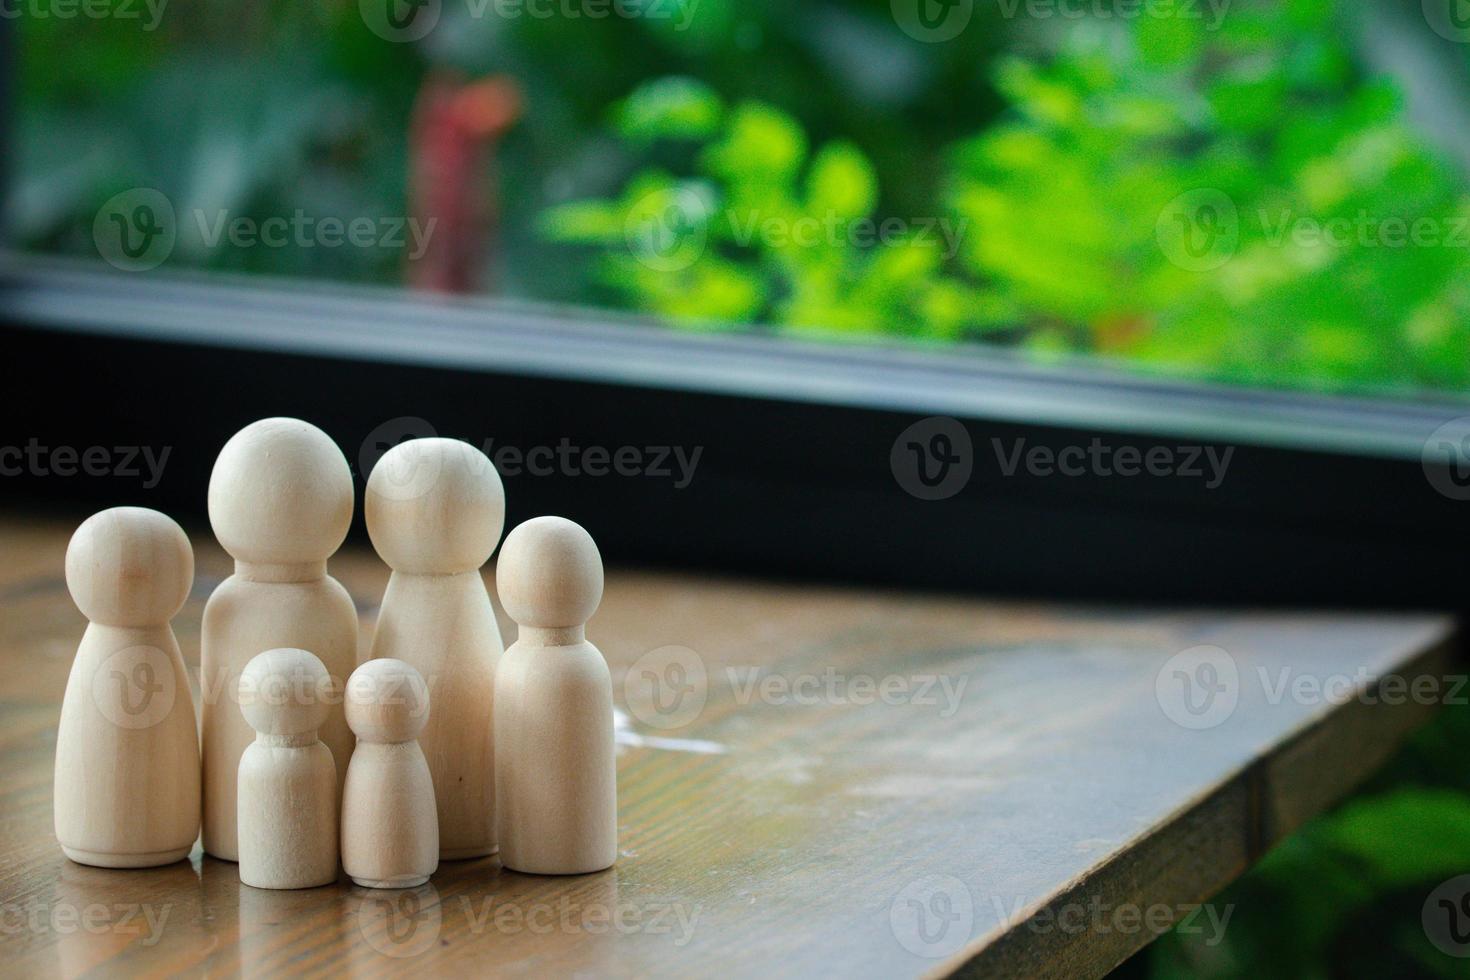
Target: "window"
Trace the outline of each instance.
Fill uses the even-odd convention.
[[[978,344],[1046,362],[1084,356],[1147,374],[1296,389],[1464,397],[1470,389],[1470,204],[1465,109],[1470,63],[1454,6],[1288,0],[1114,3],[1109,0],[847,0],[841,3],[746,3],[733,0],[366,0],[308,4],[118,0],[75,7],[50,0],[8,0],[21,50],[10,219],[13,236],[27,250],[105,258],[123,269],[210,269],[393,285],[645,313],[683,330],[744,330],[823,341],[913,345],[939,353]]]
[[[588,481],[564,471],[506,476],[513,516],[575,512],[615,557],[1013,592],[1281,602],[1456,603],[1463,500],[1470,498],[1470,120],[1464,119],[1470,33],[1453,5],[1323,0],[801,0],[338,0],[320,3],[4,0],[12,89],[4,135],[11,153],[0,319],[11,354],[3,411],[23,437],[208,447],[265,413],[309,416],[351,448],[430,419],[438,432],[516,448],[680,449],[700,467],[689,479]],[[196,510],[208,460],[178,455],[157,503]],[[113,409],[102,414],[67,393],[82,388]]]

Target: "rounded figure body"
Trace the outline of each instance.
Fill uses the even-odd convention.
[[[496,677],[497,798],[502,865],[515,871],[543,874],[579,874],[603,870],[615,862],[617,854],[616,779],[611,679],[604,657],[585,637],[585,624],[600,603],[603,585],[601,558],[592,539],[583,528],[560,517],[540,517],[522,524],[507,536],[496,573],[503,605],[520,627],[520,636],[502,658]]]
[[[248,746],[242,755],[238,772],[239,873],[241,882],[257,888],[278,889],[310,888],[335,882],[339,863],[336,794],[337,780],[332,754],[319,740],[307,745],[274,744],[259,740]]]
[[[210,479],[208,504],[211,524],[222,546],[236,559],[236,571],[209,596],[201,629],[202,753],[203,775],[203,846],[210,855],[227,860],[238,860],[237,771],[242,754],[254,737],[234,700],[244,666],[260,651],[289,647],[313,651],[340,689],[357,663],[358,625],[355,606],[344,588],[327,574],[326,560],[340,547],[350,524],[353,505],[352,473],[342,453],[325,433],[300,419],[274,418],[252,423],[230,439],[219,455]],[[333,705],[319,733],[335,760],[338,798],[353,744],[340,707]]]
[[[345,705],[347,720],[358,740],[347,775],[343,801],[341,838],[343,868],[357,885],[372,888],[409,888],[425,883],[439,865],[439,839],[434,788],[427,761],[416,739],[430,716],[426,684],[415,669],[399,660],[379,659],[363,663],[348,682]]]
[[[55,831],[64,853],[74,862],[108,868],[139,868],[171,863],[187,856],[199,832],[199,750],[192,699],[183,660],[169,621],[185,601],[193,576],[193,554],[183,530],[164,514],[139,508],[116,508],[90,517],[73,536],[66,558],[67,584],[78,606],[90,620],[68,678],[57,736],[54,799]]]
[[[303,649],[276,649],[259,654],[242,670],[238,695],[239,709],[257,736],[241,755],[237,776],[237,815],[240,881],[256,888],[281,889],[309,888],[335,882],[339,865],[337,776],[332,754],[316,735],[334,702],[333,682],[318,658]]]
[[[453,439],[410,439],[383,455],[369,477],[363,510],[374,549],[393,570],[381,606],[368,660],[396,659],[414,667],[426,683],[433,708],[419,741],[431,774],[437,813],[440,860],[482,857],[496,851],[495,748],[494,744],[495,670],[504,646],[480,569],[494,550],[503,527],[504,493],[494,465],[475,447]]]
[[[516,871],[543,874],[580,874],[605,869],[615,862],[617,850],[614,728],[610,673],[601,652],[585,641],[574,645],[543,647],[514,643],[503,656],[497,675],[496,741],[499,749],[496,772],[500,819],[501,864]]]
[[[200,633],[204,638],[201,662],[203,779],[204,783],[204,850],[219,859],[238,860],[236,816],[236,774],[243,751],[254,741],[255,733],[244,720],[234,698],[244,666],[259,651],[293,646],[316,652],[336,684],[345,684],[357,662],[358,624],[355,606],[345,588],[328,575],[302,582],[260,581],[247,577],[252,572],[246,568],[227,579],[209,596]],[[353,748],[353,737],[339,706],[330,711],[318,734],[338,769],[338,795]]]

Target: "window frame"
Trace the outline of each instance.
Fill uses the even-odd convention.
[[[1427,435],[1470,409],[1454,401],[1379,401],[1161,380],[1075,364],[1041,366],[999,353],[821,345],[760,332],[690,333],[611,313],[417,294],[401,290],[196,273],[123,273],[100,263],[9,254],[0,267],[0,320],[11,367],[3,408],[17,439],[39,437],[49,445],[158,444],[174,447],[175,475],[142,495],[199,519],[212,455],[234,429],[265,414],[297,414],[317,422],[337,438],[359,471],[363,439],[393,417],[428,418],[437,432],[495,446],[680,446],[703,453],[692,483],[681,489],[655,478],[523,473],[506,478],[511,521],[555,511],[586,523],[616,560],[1013,594],[1154,600],[1431,606],[1463,602],[1453,544],[1463,540],[1465,506],[1434,491],[1421,460]],[[1017,446],[1054,453],[1095,440],[1105,447],[1231,453],[1225,480],[1213,489],[1187,476],[1050,475],[1002,467]],[[958,419],[972,438],[975,473],[963,491],[946,500],[920,500],[901,489],[889,465],[894,439],[916,420],[937,415]],[[122,485],[52,478],[9,481],[30,497],[100,498]]]

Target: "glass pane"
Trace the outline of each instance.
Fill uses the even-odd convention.
[[[12,236],[26,249],[103,258],[128,271],[211,269],[384,284],[643,312],[686,330],[740,329],[845,342],[991,347],[1045,360],[1084,355],[1155,373],[1288,388],[1463,396],[1470,388],[1470,16],[1464,0],[822,0],[189,0],[4,0],[21,52],[9,219]]]

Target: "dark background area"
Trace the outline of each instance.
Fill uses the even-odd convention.
[[[1200,446],[1199,440],[967,419],[975,469],[966,487],[948,500],[920,500],[903,490],[889,465],[893,443],[919,414],[353,360],[142,341],[9,325],[0,335],[8,353],[0,405],[8,426],[46,446],[171,447],[161,483],[145,489],[144,478],[37,475],[6,479],[7,492],[46,506],[147,505],[201,521],[209,472],[219,447],[248,421],[271,415],[296,415],[326,429],[342,446],[362,486],[363,443],[379,426],[398,418],[426,420],[436,433],[494,446],[674,447],[701,452],[689,486],[677,489],[674,477],[573,474],[506,475],[509,526],[539,513],[566,513],[588,526],[610,560],[1013,595],[1140,601],[1435,608],[1463,605],[1463,507],[1433,490],[1419,461],[1219,443],[1211,448],[1233,452],[1219,487],[1179,476],[1073,477],[1002,471],[996,448],[1084,446],[1097,437],[1109,447]]]

